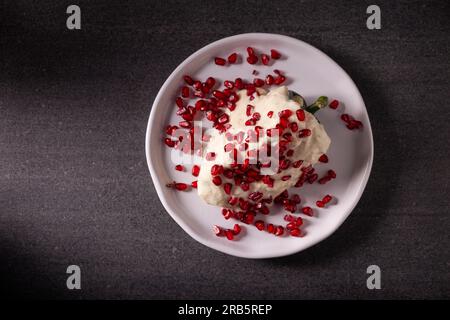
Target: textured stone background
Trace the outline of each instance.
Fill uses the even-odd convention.
[[[69,31],[65,27],[67,1],[5,1],[2,6],[0,21],[0,282],[2,294],[12,297],[55,298],[248,298],[450,298],[449,253],[449,187],[450,11],[449,1],[376,1],[382,10],[382,30],[370,32],[365,26],[367,1],[231,1],[181,1],[135,1],[130,5],[115,1],[75,1],[82,8],[82,31]],[[145,162],[144,135],[151,104],[164,80],[177,65],[194,51],[217,39],[244,32],[268,32],[285,34],[306,41],[326,52],[346,70],[359,86],[370,115],[375,139],[375,156],[372,174],[363,197],[351,216],[333,236],[313,248],[286,258],[258,261],[235,258],[213,251],[192,240],[165,212],[156,194]],[[65,290],[65,270],[68,264],[79,264],[82,269],[82,291]],[[371,263],[382,267],[382,290],[376,292],[365,289],[366,269]]]

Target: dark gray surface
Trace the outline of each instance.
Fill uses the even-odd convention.
[[[167,0],[158,2],[137,1],[134,5],[108,1],[75,2],[82,8],[82,30],[70,32],[65,27],[67,3],[16,1],[4,4],[0,19],[1,70],[0,75],[0,225],[1,292],[9,297],[60,298],[264,298],[450,298],[449,257],[449,180],[450,7],[447,1],[420,2],[416,1],[376,2],[382,8],[382,30],[370,31],[365,27],[367,1],[276,1],[266,5],[255,1],[197,1],[176,2]],[[308,42],[326,52],[348,72],[360,89],[369,111],[375,140],[375,156],[371,179],[360,202],[344,225],[331,237],[313,248],[289,257],[270,260],[249,260],[232,257],[211,250],[194,241],[166,214],[156,194],[145,162],[144,135],[151,104],[164,80],[177,65],[194,51],[219,38],[246,32],[266,32],[286,34]],[[71,263],[82,267],[82,291],[65,290],[65,269]],[[366,290],[366,268],[373,263],[382,268],[382,291]]]

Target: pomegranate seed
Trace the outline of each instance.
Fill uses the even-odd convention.
[[[328,170],[327,174],[330,178],[334,179],[336,178],[336,174],[335,171],[330,169],[331,170]]]
[[[252,64],[256,64],[258,60],[258,57],[255,55],[249,55],[246,60],[247,60],[248,63],[254,65]]]
[[[292,177],[289,175],[285,175],[287,176],[283,176],[281,179],[282,181],[286,181],[290,179]]]
[[[305,208],[304,206],[301,210],[303,214],[304,212],[304,214],[309,216],[313,216],[313,211],[311,207],[307,206]]]
[[[301,201],[301,199],[299,195],[295,194],[294,193],[291,198],[294,203],[299,204]]]
[[[244,84],[241,78],[236,78],[234,84],[236,89],[240,90],[244,88]]]
[[[246,49],[249,56],[254,55],[255,55],[255,52],[253,48],[251,47],[247,47],[247,49]]]
[[[231,81],[228,80],[224,81],[224,86],[230,89],[233,89],[234,87],[234,83]]]
[[[252,119],[248,119],[245,123],[246,126],[253,126],[255,125],[255,121]]]
[[[217,56],[214,60],[216,65],[224,66],[226,64],[226,60],[222,58],[218,57]]]
[[[200,171],[200,167],[198,165],[194,165],[192,168],[192,175],[197,177],[198,176]]]
[[[254,114],[253,112],[252,118],[253,120],[258,121],[259,121],[261,117],[260,113],[256,112]]]
[[[274,112],[273,111],[269,111],[267,114],[268,117],[271,118],[272,118]]]
[[[235,197],[230,197],[228,201],[229,204],[233,206],[235,206],[238,202],[239,198]]]
[[[301,230],[299,228],[295,228],[291,230],[290,231],[290,235],[296,237],[300,237],[301,235]]]
[[[287,214],[284,216],[284,220],[288,222],[290,222],[294,221],[295,217],[289,214]]]
[[[328,176],[324,176],[326,177],[321,177],[323,178],[319,179],[318,183],[319,181],[319,184],[325,184],[331,180],[332,179]]]
[[[184,166],[182,165],[176,165],[175,168],[177,171],[184,171]]]
[[[350,122],[350,116],[347,114],[342,114],[341,117],[342,120],[347,123]]]
[[[281,226],[277,226],[275,231],[275,235],[278,236],[280,236],[284,234],[284,228]]]
[[[299,121],[304,121],[305,119],[305,113],[303,109],[298,109],[296,112],[297,117]]]
[[[227,114],[223,114],[223,115],[219,117],[218,122],[222,124],[229,122],[229,116]]]
[[[267,230],[269,233],[273,233],[275,232],[275,228],[273,224],[268,224],[267,226]]]
[[[236,63],[238,55],[236,54],[238,53],[233,53],[229,55],[227,59],[229,63],[233,64]]]
[[[175,145],[175,141],[174,141],[169,138],[165,138],[164,140],[165,144],[169,147],[174,147]]]
[[[299,217],[295,220],[295,224],[297,227],[301,227],[299,226],[303,225],[303,219],[300,217]]]
[[[177,97],[175,103],[176,101],[177,106],[180,108],[184,107],[184,102],[182,98],[181,97]]]
[[[297,228],[296,223],[295,224],[294,220],[293,220],[287,224],[286,227],[289,231],[290,230]]]
[[[307,137],[311,135],[311,130],[309,129],[303,129],[301,130],[300,131],[300,132],[298,136],[300,138]]]
[[[290,109],[286,109],[284,110],[283,110],[278,113],[279,117],[285,118],[289,118],[292,114],[292,111]]]
[[[213,228],[213,232],[214,232],[216,236],[223,236],[225,233],[225,231],[220,227],[216,225],[214,225]]]
[[[266,54],[262,54],[261,56],[261,60],[264,65],[268,65],[270,60],[270,57]]]
[[[241,231],[241,228],[239,224],[235,224],[233,228],[234,235],[238,235]]]
[[[192,123],[188,121],[181,121],[180,123],[179,121],[179,126],[183,128],[190,128],[192,127]]]
[[[228,240],[230,240],[230,241],[234,239],[234,234],[232,230],[228,229],[225,232],[225,234]]]
[[[281,75],[279,76],[278,76],[274,79],[274,83],[277,85],[283,84],[282,83],[286,80],[285,76]]]
[[[279,59],[281,56],[281,55],[277,50],[273,49],[270,50],[271,54],[271,58],[275,59]]]
[[[262,87],[265,83],[266,82],[262,79],[258,78],[254,78],[253,82],[256,87]]]
[[[174,188],[179,191],[185,191],[188,187],[188,185],[184,183],[180,183],[174,182],[172,183],[166,184],[166,186],[170,188]]]
[[[253,201],[256,202],[258,202],[263,197],[263,193],[259,192],[253,192],[249,194],[248,198]]]
[[[317,208],[318,207],[323,208],[325,204],[321,201],[320,200],[316,201]]]
[[[270,187],[273,187],[274,183],[274,178],[273,180],[270,176],[266,175],[264,177],[263,175],[262,182]]]
[[[233,217],[233,211],[229,209],[225,208],[223,208],[222,211],[222,213],[225,219],[227,220]]]
[[[248,191],[250,187],[248,183],[244,182],[243,181],[240,185],[240,186],[243,191]]]
[[[232,185],[231,183],[225,183],[224,186],[224,190],[227,195],[229,195],[231,193]]]
[[[205,157],[207,161],[209,161],[214,160],[216,155],[215,154],[214,152],[208,152]]]
[[[315,182],[318,178],[318,174],[315,173],[311,175],[308,177],[308,182],[311,184]]]
[[[319,158],[318,160],[323,163],[328,163],[329,160],[326,154],[322,154]]]
[[[216,164],[212,166],[211,171],[211,175],[215,176],[220,175],[223,171],[223,167],[222,165],[218,165]]]
[[[339,105],[339,101],[337,100],[332,100],[329,105],[330,108],[332,109],[336,109]]]
[[[208,77],[206,81],[205,80],[205,85],[206,83],[207,87],[211,88],[215,85],[216,81],[213,77]]]
[[[253,106],[249,104],[248,104],[246,108],[246,114],[247,116],[251,116],[252,111],[254,107],[255,106]]]
[[[212,180],[212,181],[216,186],[220,186],[222,183],[222,178],[221,180],[220,176],[214,176]]]
[[[325,204],[329,203],[332,199],[332,196],[327,194],[327,195],[323,197],[322,202]]]
[[[257,229],[261,231],[264,230],[265,226],[265,223],[261,220],[256,220],[254,224]]]
[[[265,83],[268,85],[272,85],[274,82],[274,78],[273,76],[269,74],[270,75],[267,75],[265,79]]]
[[[188,75],[186,75],[183,77],[185,82],[189,85],[193,85],[194,84],[194,80]]]
[[[168,125],[170,126],[167,126],[166,130],[166,134],[171,135],[171,137],[174,133],[174,131],[175,131],[179,128],[176,126]]]
[[[198,185],[198,181],[193,181],[191,184],[192,187],[196,189],[197,189]]]
[[[181,92],[182,97],[187,98],[189,97],[189,88],[187,86],[183,86]]]
[[[295,168],[300,168],[300,166],[301,166],[303,162],[302,160],[299,160],[294,162],[293,161],[292,166]]]

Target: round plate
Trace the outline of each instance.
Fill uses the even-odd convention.
[[[373,160],[373,141],[370,123],[364,102],[354,82],[342,68],[321,51],[302,41],[282,35],[252,33],[238,35],[219,40],[197,51],[178,66],[164,83],[153,104],[148,124],[145,144],[147,161],[154,184],[162,204],[175,221],[194,239],[209,247],[231,255],[249,258],[267,258],[288,255],[301,251],[321,241],[333,233],[346,219],[358,202],[367,183]],[[338,99],[343,104],[336,110],[327,108],[318,112],[317,117],[324,126],[332,141],[328,154],[330,161],[326,164],[319,163],[314,167],[321,177],[330,167],[336,171],[338,177],[325,185],[305,183],[305,187],[290,189],[302,197],[302,206],[311,206],[315,213],[313,217],[302,216],[305,222],[301,229],[305,232],[305,237],[278,237],[258,230],[252,226],[243,224],[243,231],[236,241],[229,241],[222,237],[217,237],[211,229],[214,224],[230,228],[237,222],[223,219],[221,208],[208,205],[198,196],[195,189],[188,192],[177,192],[164,186],[168,181],[190,182],[196,179],[190,173],[191,166],[187,166],[187,172],[179,172],[174,170],[175,163],[171,162],[171,149],[166,147],[163,141],[166,124],[177,124],[179,119],[176,115],[175,99],[180,93],[180,89],[183,84],[183,75],[189,74],[194,78],[204,80],[209,76],[222,80],[236,78],[253,79],[252,72],[255,68],[259,73],[258,77],[263,78],[275,69],[282,70],[288,79],[287,84],[288,88],[301,94],[311,104],[319,95],[325,95],[332,99]],[[247,46],[253,47],[259,52],[270,53],[270,49],[276,49],[282,53],[283,58],[275,62],[273,66],[250,65],[246,62],[224,67],[215,65],[212,59],[217,56],[226,57],[234,51],[245,57]],[[363,129],[351,131],[346,128],[339,116],[345,111],[363,123]],[[326,194],[334,195],[335,199],[326,209],[318,209],[315,204],[316,200],[320,199]],[[281,209],[265,218],[269,223],[282,224],[285,212]]]

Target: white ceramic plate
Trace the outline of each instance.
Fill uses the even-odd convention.
[[[148,124],[145,143],[147,160],[151,175],[160,200],[169,214],[194,239],[209,247],[231,255],[249,258],[267,258],[288,255],[301,251],[321,241],[333,233],[346,219],[358,202],[369,178],[373,157],[373,140],[369,119],[364,102],[355,84],[345,71],[324,53],[302,41],[282,35],[252,33],[229,37],[215,42],[197,51],[180,64],[164,83],[153,104]],[[306,184],[302,189],[295,189],[302,199],[302,206],[310,205],[315,211],[314,217],[304,217],[305,223],[301,229],[307,233],[303,238],[289,237],[276,237],[265,232],[258,231],[255,227],[244,225],[243,235],[236,241],[229,241],[222,237],[215,236],[211,228],[215,224],[231,228],[236,221],[224,220],[220,208],[208,205],[199,198],[195,190],[188,192],[176,192],[165,187],[166,183],[173,180],[190,183],[195,178],[188,172],[178,172],[174,170],[175,164],[171,162],[170,151],[163,143],[165,126],[180,121],[175,114],[176,108],[174,102],[183,83],[183,75],[187,74],[204,81],[209,75],[222,80],[240,77],[251,79],[254,68],[260,72],[259,77],[263,78],[275,68],[285,72],[288,87],[304,96],[308,103],[312,103],[319,95],[325,95],[332,99],[337,99],[345,104],[337,110],[326,109],[318,112],[318,118],[324,126],[332,141],[331,146],[327,154],[331,161],[327,164],[318,164],[314,166],[320,175],[330,168],[337,172],[337,178],[324,186],[317,184]],[[285,58],[276,61],[275,66],[251,65],[245,62],[226,67],[218,66],[211,62],[215,56],[227,57],[231,52],[237,52],[244,56],[248,45],[259,51],[268,52],[273,48],[279,50]],[[362,122],[364,127],[360,130],[351,131],[347,129],[339,118],[343,110]],[[315,206],[315,201],[322,198],[327,192],[336,197],[337,202],[324,209],[320,209]],[[267,222],[282,224],[284,213],[281,208],[278,212],[268,217]]]

